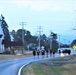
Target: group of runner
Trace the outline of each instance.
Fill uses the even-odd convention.
[[[55,52],[51,51],[53,50],[47,49],[40,49],[42,50],[38,49],[34,49],[33,52],[34,59],[36,55],[39,59],[40,54],[41,55],[43,59],[45,56],[48,57],[49,53],[51,57],[52,55],[55,56]]]

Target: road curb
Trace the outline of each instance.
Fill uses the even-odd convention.
[[[18,72],[18,75],[21,75],[21,72],[23,68],[29,64],[30,64],[30,62],[27,64],[23,64],[25,65],[21,66]]]

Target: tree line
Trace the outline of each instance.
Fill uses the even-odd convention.
[[[35,35],[32,35],[30,31],[25,29],[24,30],[20,29],[19,28],[16,32],[14,29],[10,32],[8,28],[8,24],[6,23],[5,19],[1,13],[1,16],[0,21],[2,22],[1,25],[4,35],[4,39],[11,41],[11,35],[13,38],[12,40],[15,41],[22,41],[22,33],[23,31],[24,39],[24,48],[27,49],[27,47],[30,43],[31,44],[33,45],[29,47],[31,49],[38,46],[39,44],[39,37]],[[43,35],[40,35],[40,45],[43,46],[47,46],[45,47],[50,48],[50,38],[51,34],[48,38],[45,34],[41,34]],[[52,40],[52,49],[56,51],[57,51],[58,47],[59,47],[58,42],[56,39],[57,39],[57,34],[51,33],[53,34],[52,37],[53,35]],[[76,44],[74,43],[76,40],[73,40],[72,45],[71,43],[71,47],[73,44]],[[6,48],[8,47],[6,46],[5,46]]]
[[[11,34],[13,37],[13,41],[22,41],[22,30],[24,33],[24,47],[27,48],[27,45],[32,44],[32,46],[30,46],[30,50],[31,49],[38,46],[39,44],[39,37],[35,35],[36,36],[31,35],[31,32],[27,30],[26,32],[26,30],[18,29],[17,31],[13,30],[12,30]],[[40,44],[41,46],[45,46],[49,48],[50,48],[50,35],[48,38],[45,34],[41,34],[43,35],[40,35]],[[56,38],[53,38],[52,41],[52,48],[54,48],[56,51],[58,48],[58,41],[57,43]],[[55,48],[56,48],[57,49],[55,49]]]

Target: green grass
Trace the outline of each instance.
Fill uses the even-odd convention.
[[[23,69],[22,71],[22,75],[61,75],[62,72],[68,69],[61,67],[63,66],[50,66],[39,64],[30,64],[30,65]],[[32,69],[30,69],[31,66]],[[28,71],[28,72],[27,73],[27,71]]]
[[[44,60],[44,61],[40,61],[39,63],[38,62],[37,63],[35,62],[35,63],[32,63],[28,65],[22,69],[22,75],[76,75],[76,56],[70,56],[70,57],[55,58],[56,59]],[[49,61],[51,63],[51,62],[55,62],[56,63],[56,61],[59,61],[59,63],[64,61],[65,58],[72,58],[69,62],[69,63],[66,63],[67,61],[64,62],[62,65],[59,66],[51,66],[51,65],[42,64],[42,63],[47,63]],[[73,62],[75,62],[73,63]],[[41,63],[40,63],[41,62]],[[57,62],[58,63],[58,62]],[[71,63],[70,62],[71,62]],[[65,63],[66,63],[66,64]]]
[[[63,70],[65,69],[60,66],[48,66],[40,64],[38,65],[33,66],[33,68],[35,75],[61,75],[61,72],[59,71],[65,71]]]

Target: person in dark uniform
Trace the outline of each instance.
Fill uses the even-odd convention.
[[[52,50],[50,50],[50,56],[52,56]]]
[[[53,58],[55,55],[55,51],[53,51]]]
[[[61,50],[59,50],[59,54],[61,54]]]
[[[41,51],[42,57],[43,58],[44,58],[45,52],[45,50],[43,50]]]
[[[46,57],[48,57],[49,50],[47,48],[46,53]]]
[[[40,51],[41,50],[37,50],[37,55],[39,59]]]
[[[34,48],[33,53],[34,59],[36,55],[36,50]]]

